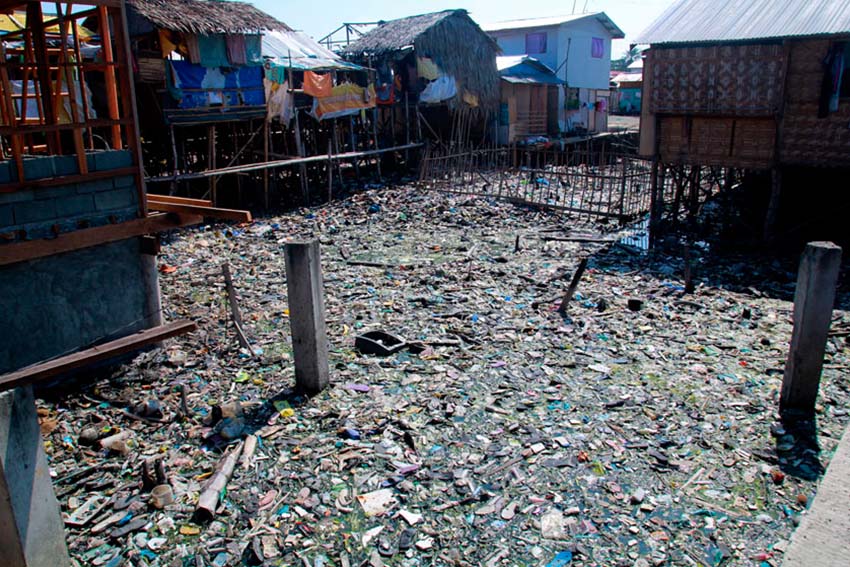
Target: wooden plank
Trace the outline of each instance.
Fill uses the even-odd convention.
[[[197,328],[196,322],[184,319],[135,333],[125,337],[69,355],[45,362],[40,363],[0,376],[0,391],[32,384],[39,381],[51,378],[64,373],[135,351],[144,346],[162,341],[166,339],[193,331]]]
[[[152,194],[148,193],[148,201],[155,201],[162,203],[180,204],[207,207],[213,207],[211,200],[180,197],[166,195]]]
[[[786,567],[846,567],[850,561],[850,553],[847,543],[850,539],[850,518],[846,512],[850,507],[850,485],[847,481],[850,476],[850,428],[844,434],[834,454],[824,477],[818,487],[815,499],[793,536],[789,548],[784,557],[782,565]]]
[[[126,239],[203,222],[203,217],[195,215],[184,215],[173,213],[163,213],[129,221],[123,223],[79,230],[59,235],[55,238],[0,245],[0,266],[12,264]]]
[[[112,35],[109,23],[108,10],[106,6],[98,6],[98,15],[99,31],[102,39],[103,55],[104,62],[108,64],[115,62],[113,52]],[[107,103],[109,116],[110,119],[115,120],[119,119],[118,100],[118,95],[115,70],[113,66],[108,66],[104,73]],[[117,125],[112,125],[112,149],[122,149],[121,128]],[[124,93],[126,97],[129,93]]]
[[[47,178],[43,179],[4,184],[0,188],[0,193],[11,193],[22,189],[57,186],[68,186],[77,183],[83,183],[96,180],[122,176],[133,175],[138,170],[134,167],[100,171],[94,171],[84,175],[80,174]]]
[[[191,205],[185,204],[167,203],[151,199],[148,203],[149,209],[159,211],[189,214],[234,221],[237,222],[252,222],[252,217],[250,211],[219,208],[215,207]]]

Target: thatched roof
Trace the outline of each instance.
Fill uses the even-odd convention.
[[[455,77],[463,88],[478,96],[485,107],[492,107],[499,101],[499,75],[496,65],[496,57],[499,52],[498,44],[470,18],[465,10],[448,10],[434,13],[418,15],[382,23],[349,46],[345,51],[349,56],[358,57],[370,56],[380,58],[412,46],[418,55],[429,57],[446,73]]]
[[[447,10],[443,11],[418,15],[403,18],[386,22],[380,22],[378,26],[350,45],[345,51],[351,54],[367,53],[376,56],[399,50],[412,45],[418,37],[442,21],[459,13],[466,15],[466,10]]]
[[[268,30],[292,31],[288,26],[256,8],[251,4],[244,2],[217,0],[126,0],[130,29],[143,27],[138,20],[145,20],[154,27],[178,32],[198,34],[231,33],[247,33]]]

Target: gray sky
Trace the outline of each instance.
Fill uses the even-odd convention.
[[[318,39],[335,29],[344,22],[365,22],[390,19],[453,8],[462,8],[468,10],[473,18],[480,23],[522,18],[528,18],[571,14],[574,3],[576,12],[589,11],[604,11],[626,34],[626,40],[615,42],[613,53],[617,56],[627,49],[629,39],[634,37],[652,22],[674,0],[447,0],[425,2],[408,0],[335,0],[288,2],[284,3],[279,0],[248,0],[258,7],[296,29],[302,30]]]

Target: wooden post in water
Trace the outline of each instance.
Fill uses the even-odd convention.
[[[288,243],[285,247],[285,260],[290,318],[295,368],[296,388],[311,395],[317,394],[326,388],[329,383],[328,349],[325,320],[323,292],[319,244],[317,240],[306,242],[298,242]]]
[[[842,248],[830,242],[812,242],[807,245],[800,263],[794,304],[793,329],[790,350],[786,364],[780,401],[780,411],[784,413],[789,410],[807,416],[814,415],[825,350],[835,297],[836,286],[841,262]]]

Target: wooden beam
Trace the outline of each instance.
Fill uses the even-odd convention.
[[[23,189],[56,186],[68,186],[78,183],[129,175],[133,175],[136,171],[134,167],[100,171],[93,171],[84,175],[78,174],[47,178],[36,180],[25,181],[21,183],[11,183],[0,186],[0,193],[12,193]]]
[[[147,345],[159,342],[169,338],[187,333],[195,330],[197,326],[195,322],[188,320],[179,320],[164,325],[141,331],[119,339],[72,354],[49,361],[40,363],[0,376],[0,391],[11,389],[16,387],[28,385],[66,373],[95,363],[111,359],[139,349]]]
[[[156,200],[149,200],[148,205],[150,210],[187,214],[196,215],[233,221],[238,222],[252,222],[252,217],[250,211],[219,208],[206,206],[201,206],[185,204],[167,203]]]
[[[213,207],[211,200],[180,197],[166,195],[152,194],[148,193],[148,201],[155,201],[162,203],[180,204],[207,207]]]
[[[78,230],[61,234],[54,238],[7,244],[0,246],[0,266],[8,265],[112,242],[200,223],[204,221],[201,216],[170,213],[162,213],[118,224]]]

